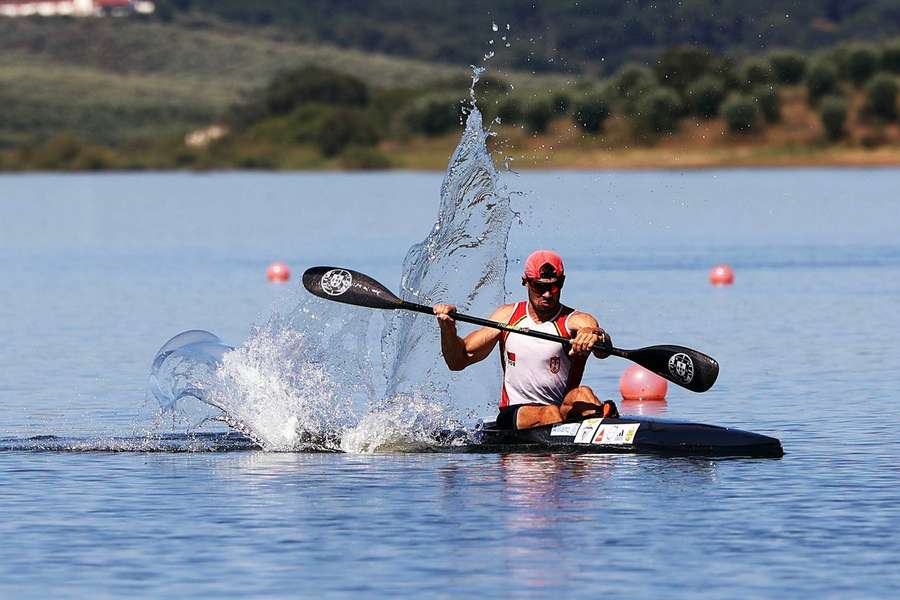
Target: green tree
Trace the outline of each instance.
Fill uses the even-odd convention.
[[[890,73],[900,74],[900,39],[895,39],[885,44],[882,49],[881,60],[882,69]]]
[[[642,65],[632,63],[622,67],[615,75],[613,79],[613,86],[625,109],[625,113],[632,114],[636,109],[638,100],[648,92],[657,88],[659,84],[652,70]]]
[[[523,116],[523,109],[521,101],[517,98],[513,97],[508,97],[499,103],[497,110],[497,115],[500,119],[502,123],[521,123]]]
[[[730,131],[737,133],[747,133],[757,129],[759,118],[759,111],[756,103],[753,98],[733,92],[725,101],[722,106],[722,112],[727,126]]]
[[[568,113],[571,105],[571,99],[569,95],[563,92],[557,92],[551,96],[551,103],[554,113],[558,115],[564,115]]]
[[[866,111],[871,115],[888,120],[894,120],[897,116],[897,106],[898,86],[897,81],[895,76],[884,73],[872,78],[865,87],[866,107]]]
[[[878,53],[874,47],[867,45],[855,45],[847,51],[845,59],[845,66],[847,77],[851,81],[858,87],[864,83],[878,70],[879,64],[879,57]]]
[[[824,96],[830,94],[835,94],[838,90],[838,76],[836,67],[829,61],[821,60],[812,64],[806,75],[806,84],[809,102],[814,105]]]
[[[778,92],[774,85],[762,85],[754,89],[752,93],[753,97],[756,102],[765,121],[769,123],[775,123],[781,121],[781,104]]]
[[[682,94],[695,82],[705,76],[714,76],[722,79],[730,69],[730,65],[727,60],[706,48],[694,45],[683,45],[674,47],[663,51],[653,68],[656,80],[663,85],[674,89]]]
[[[670,88],[661,87],[653,90],[642,96],[637,104],[637,110],[634,116],[640,130],[645,132],[659,134],[668,134],[674,132],[677,126],[678,119],[682,110],[682,105],[678,94]]]
[[[416,100],[407,111],[405,117],[408,126],[414,131],[423,133],[427,136],[440,136],[460,126],[461,117],[461,104],[457,98],[450,96],[426,96]]]
[[[323,118],[320,128],[316,135],[316,144],[324,156],[334,156],[338,154],[350,145],[361,146],[371,146],[378,142],[378,134],[368,117],[360,110],[342,108],[333,111]]]
[[[776,82],[791,85],[801,83],[807,66],[805,57],[802,53],[791,50],[777,50],[772,52],[768,55],[768,59],[771,65],[774,76]]]
[[[848,102],[843,98],[838,96],[830,95],[822,99],[820,105],[820,118],[827,135],[829,139],[834,140],[840,139],[846,134],[845,125],[848,114]]]
[[[774,79],[774,74],[772,65],[765,59],[755,57],[744,60],[740,65],[738,72],[739,84],[746,89],[751,89],[757,86],[771,83]]]
[[[600,93],[595,92],[587,95],[575,103],[572,118],[573,122],[582,129],[590,133],[598,133],[602,131],[604,123],[611,114],[612,110],[610,103],[604,95]]]
[[[721,104],[725,96],[725,86],[723,82],[716,77],[707,75],[701,78],[689,87],[686,93],[686,99],[690,109],[691,113],[706,119],[715,117],[718,113]]]
[[[533,101],[526,106],[524,112],[523,119],[528,129],[532,133],[544,133],[547,129],[553,117],[554,113],[552,104],[550,100],[541,98]]]
[[[364,106],[368,100],[368,92],[364,83],[353,77],[318,67],[303,67],[298,69],[283,72],[275,76],[268,85],[264,93],[266,106],[272,114],[286,114],[292,112],[299,105],[309,103],[319,103],[343,106]]]

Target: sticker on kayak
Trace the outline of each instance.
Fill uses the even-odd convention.
[[[638,422],[632,424],[612,424],[600,425],[595,434],[591,443],[601,445],[632,445],[636,433],[640,425]]]
[[[338,296],[344,293],[351,287],[353,280],[352,275],[347,271],[343,269],[333,269],[326,272],[321,278],[320,283],[322,290],[332,296]]]
[[[589,444],[602,419],[597,418],[593,419],[589,419],[585,420],[581,423],[573,441],[579,444]]]
[[[681,353],[677,353],[670,358],[668,362],[668,369],[670,374],[680,380],[682,383],[687,384],[691,382],[694,376],[695,371],[693,361],[687,354]]]
[[[568,423],[566,424],[560,424],[556,425],[551,429],[550,436],[576,436],[581,424],[579,423]]]

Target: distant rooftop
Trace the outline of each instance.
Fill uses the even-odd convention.
[[[65,16],[83,17],[111,15],[116,16],[123,16],[131,14],[152,14],[155,10],[154,2],[147,0],[0,0],[0,16],[13,17],[19,17],[40,16],[44,17]]]

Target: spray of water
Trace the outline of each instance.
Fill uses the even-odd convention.
[[[379,333],[372,311],[303,296],[288,314],[276,313],[235,350],[208,332],[186,332],[169,341],[156,356],[150,376],[150,391],[164,409],[181,410],[186,402],[198,400],[219,412],[216,417],[269,450],[340,450],[350,452],[416,450],[459,441],[460,436],[447,433],[460,430],[463,411],[490,404],[496,394],[496,383],[486,388],[483,382],[498,382],[497,364],[480,364],[464,378],[451,378],[440,354],[439,334],[433,318],[405,311],[392,312]],[[455,302],[461,311],[487,315],[503,302],[507,240],[513,216],[507,192],[486,148],[487,135],[474,100],[474,86],[484,69],[475,68],[471,92],[472,102],[462,138],[451,158],[443,183],[437,221],[425,239],[408,250],[399,289],[401,297],[424,303]],[[382,348],[374,357],[371,348]]]

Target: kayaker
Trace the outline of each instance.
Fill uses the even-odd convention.
[[[586,362],[591,351],[598,358],[606,358],[612,345],[610,337],[599,325],[594,316],[562,305],[560,299],[565,276],[562,258],[553,251],[539,250],[532,253],[525,262],[522,284],[527,290],[529,300],[501,306],[490,315],[491,320],[571,338],[569,348],[554,342],[483,327],[462,338],[458,336],[455,321],[451,315],[457,307],[450,304],[436,304],[433,309],[440,327],[442,352],[446,363],[451,370],[458,371],[486,358],[499,341],[503,378],[497,426],[510,429],[521,429],[573,420],[592,415],[608,417],[619,416],[613,401],[601,402],[590,387],[580,385]]]

